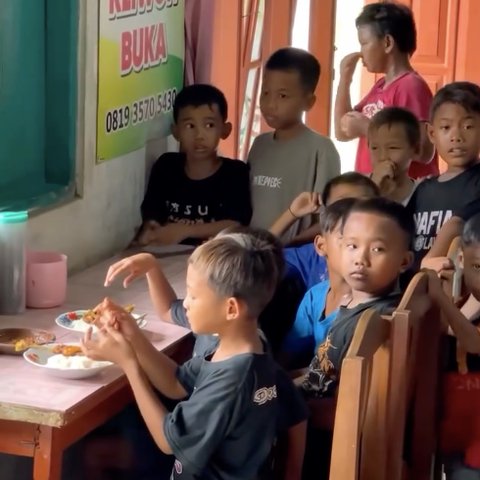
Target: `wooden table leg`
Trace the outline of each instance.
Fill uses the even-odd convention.
[[[63,449],[58,441],[58,429],[52,427],[39,425],[36,436],[36,442],[33,460],[33,480],[61,480],[61,476]]]

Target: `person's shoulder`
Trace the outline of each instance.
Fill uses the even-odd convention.
[[[222,167],[225,171],[226,170],[235,174],[243,172],[247,172],[249,171],[249,167],[247,163],[241,160],[237,159],[233,159],[225,157],[219,157],[222,161]]]
[[[270,132],[265,132],[260,134],[255,137],[251,147],[251,150],[256,147],[267,145],[271,143],[274,139],[274,132],[272,131],[268,131]]]
[[[305,139],[306,139],[316,145],[323,147],[328,146],[332,146],[334,145],[332,140],[328,137],[317,132],[307,127],[304,133]]]
[[[410,71],[399,77],[396,82],[393,82],[393,86],[398,90],[405,90],[409,91],[413,94],[415,92],[422,92],[426,93],[432,97],[432,93],[427,83],[423,77],[419,73],[415,71]]]
[[[327,294],[329,290],[330,286],[329,282],[330,281],[326,280],[315,285],[308,290],[306,294],[313,298],[324,298]]]

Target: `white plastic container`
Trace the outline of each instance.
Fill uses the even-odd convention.
[[[26,304],[26,240],[28,212],[0,212],[0,315],[15,314],[24,312]]]

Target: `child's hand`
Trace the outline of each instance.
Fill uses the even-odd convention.
[[[345,114],[341,119],[340,123],[340,127],[343,133],[347,136],[353,138],[359,137],[365,135],[366,129],[366,125],[369,121],[367,117],[361,113],[356,111],[352,111]]]
[[[131,345],[121,333],[109,325],[105,325],[102,329],[98,331],[95,338],[93,338],[91,328],[87,331],[84,337],[81,341],[81,347],[84,354],[91,359],[109,361],[115,363],[123,369],[130,363],[137,361],[135,353]]]
[[[430,258],[424,258],[421,263],[421,268],[430,270],[434,271],[438,275],[444,271],[453,270],[454,266],[451,260],[447,257],[434,257]]]
[[[123,285],[126,289],[130,283],[140,276],[146,275],[149,271],[157,266],[156,258],[152,255],[147,253],[141,253],[126,258],[110,266],[107,273],[104,286],[109,287],[118,275],[127,275],[123,282]]]
[[[351,82],[353,77],[356,66],[362,55],[358,52],[354,52],[345,56],[340,63],[340,76],[347,81]]]
[[[144,223],[141,228],[140,231],[132,243],[132,246],[138,246],[136,245],[144,246],[148,245],[154,242],[156,238],[158,229],[162,226],[157,222],[153,220],[149,220]]]
[[[292,202],[290,206],[290,210],[291,214],[297,218],[300,218],[310,214],[317,213],[319,210],[321,205],[321,201],[319,193],[313,192],[303,192],[296,197]]]
[[[178,244],[184,239],[189,237],[189,225],[182,223],[170,223],[165,225],[157,227],[155,230],[155,237],[151,244],[160,245],[173,245]]]
[[[97,327],[101,329],[107,326],[111,327],[116,330],[121,332],[127,340],[131,341],[137,335],[142,333],[134,317],[122,307],[112,302],[109,298],[105,298],[104,301],[95,308],[98,315]]]
[[[428,277],[428,291],[430,296],[434,302],[438,304],[445,296],[445,293],[443,289],[441,280],[435,271],[431,270],[424,270]]]
[[[395,189],[395,185],[394,180],[396,172],[396,164],[393,162],[388,160],[377,163],[374,168],[372,174],[372,181],[377,184],[381,191],[382,195],[387,195],[391,193]]]

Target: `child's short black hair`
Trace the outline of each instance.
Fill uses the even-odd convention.
[[[353,198],[347,198],[336,201],[327,207],[321,212],[320,217],[320,226],[322,235],[333,232],[343,221],[343,219],[349,212],[353,205],[357,200]]]
[[[462,244],[465,246],[480,245],[480,213],[478,213],[473,216],[465,223],[462,234]]]
[[[341,185],[351,185],[356,186],[363,187],[371,192],[372,196],[376,197],[381,195],[378,186],[368,177],[357,172],[348,172],[333,178],[327,182],[322,193],[322,204],[327,205],[331,192],[336,186]]]
[[[451,103],[459,105],[465,109],[469,113],[480,114],[480,87],[475,83],[464,81],[453,82],[446,85],[437,91],[433,98],[430,110],[430,118],[432,122],[436,112],[440,106],[446,103]]]
[[[206,105],[210,106],[217,105],[218,108],[224,122],[228,117],[228,106],[227,101],[222,91],[212,85],[204,84],[194,84],[183,88],[176,96],[173,108],[173,117],[175,122],[177,122],[180,110],[189,106],[196,107]]]
[[[300,77],[301,82],[304,88],[310,93],[314,92],[318,83],[321,69],[318,60],[310,53],[301,49],[291,47],[287,47],[275,51],[268,59],[265,65],[266,70],[294,71],[298,72]]]
[[[386,107],[375,114],[371,119],[368,130],[368,134],[377,131],[383,126],[391,127],[393,125],[400,125],[404,127],[410,146],[415,147],[419,145],[421,141],[421,133],[420,124],[416,116],[410,111],[406,109],[398,107]]]
[[[356,20],[356,24],[357,28],[363,26],[370,26],[378,38],[383,38],[388,35],[392,37],[399,51],[406,54],[411,55],[416,51],[416,27],[414,18],[411,9],[404,5],[394,2],[377,2],[365,6]]]
[[[415,224],[414,219],[410,212],[402,205],[397,202],[382,197],[368,199],[355,201],[348,212],[344,217],[342,228],[344,227],[347,220],[350,215],[355,212],[376,214],[393,220],[400,228],[404,232],[406,243],[409,249],[411,247],[415,229]]]

